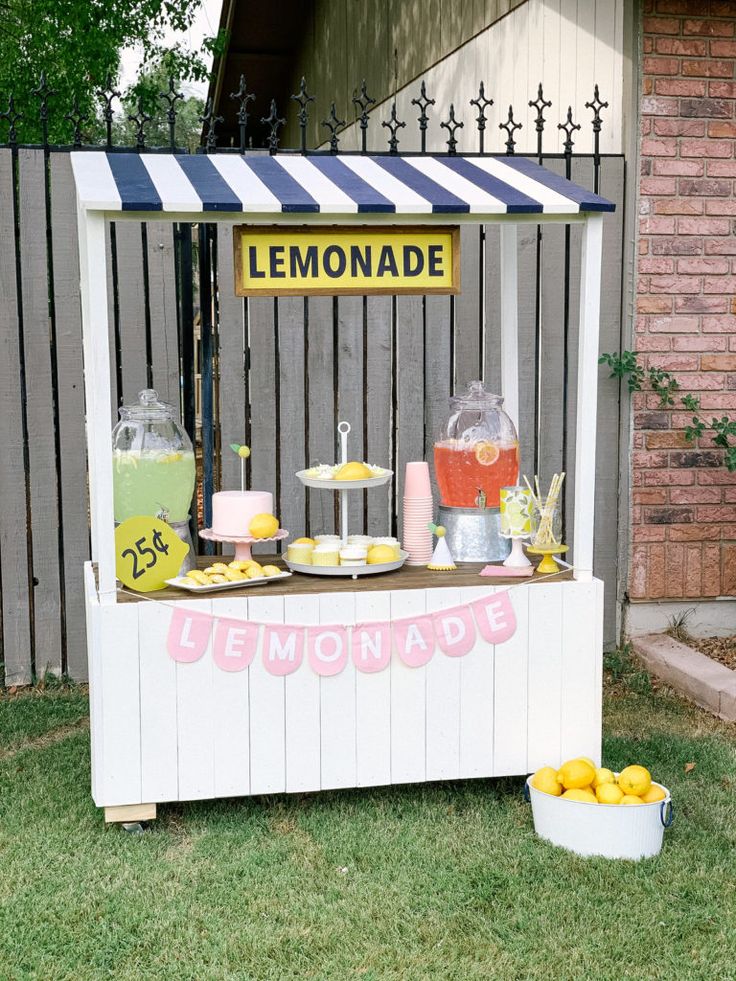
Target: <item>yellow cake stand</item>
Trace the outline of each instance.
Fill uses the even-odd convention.
[[[526,549],[527,553],[535,554],[543,556],[541,561],[535,570],[537,574],[553,574],[561,571],[553,556],[557,554],[563,554],[567,552],[569,546],[560,544],[546,547],[540,547],[529,545]]]

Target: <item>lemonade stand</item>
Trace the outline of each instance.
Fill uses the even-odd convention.
[[[582,752],[600,761],[603,583],[593,576],[595,443],[602,223],[611,203],[523,158],[444,155],[400,158],[388,155],[179,155],[75,152],[71,156],[77,191],[83,316],[86,412],[91,506],[92,561],[85,568],[92,744],[92,796],[110,822],[152,819],[160,802],[527,773]],[[238,242],[236,278],[246,295],[277,295],[287,276],[314,276],[305,292],[457,292],[462,288],[452,262],[442,265],[462,223],[500,224],[502,397],[511,428],[518,425],[519,390],[517,224],[580,223],[582,238],[575,446],[574,550],[560,574],[527,580],[481,577],[481,564],[462,564],[449,573],[408,566],[359,580],[294,574],[259,586],[193,597],[171,588],[137,596],[116,581],[115,521],[165,505],[171,520],[185,519],[189,500],[170,498],[169,477],[188,494],[194,468],[190,445],[143,445],[139,415],[162,413],[148,392],[112,444],[105,221],[245,222]],[[458,473],[479,463],[440,440],[436,449],[439,478],[453,501]],[[493,503],[503,484],[517,482],[512,430],[500,448],[486,444],[479,452],[500,465]]]

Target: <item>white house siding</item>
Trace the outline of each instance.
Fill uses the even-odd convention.
[[[514,107],[514,118],[524,126],[515,135],[519,152],[536,149],[535,112],[527,103],[536,98],[539,81],[543,82],[545,99],[553,103],[545,112],[544,151],[561,153],[564,134],[557,129],[557,123],[565,119],[568,105],[572,105],[574,121],[584,123],[580,132],[574,135],[576,152],[592,152],[591,110],[584,105],[593,98],[594,85],[598,83],[602,99],[610,104],[602,113],[604,121],[600,143],[601,153],[620,153],[623,149],[622,103],[623,85],[623,0],[528,0],[425,71],[420,76],[396,92],[397,117],[408,124],[398,134],[401,150],[419,150],[420,136],[416,118],[419,110],[410,101],[418,96],[421,79],[426,82],[427,94],[436,101],[428,111],[427,149],[443,151],[448,134],[439,122],[448,117],[450,103],[454,101],[456,117],[465,123],[457,133],[459,151],[477,149],[476,108],[469,106],[469,99],[477,97],[479,80],[484,80],[486,96],[495,102],[487,111],[486,152],[503,152],[506,135],[498,124],[507,119],[509,103]],[[389,133],[380,123],[390,117],[391,96],[372,110],[368,134],[368,149],[385,150]],[[360,144],[360,129],[354,123],[340,135],[340,149],[358,149]]]

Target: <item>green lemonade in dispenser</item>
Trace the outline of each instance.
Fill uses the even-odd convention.
[[[157,392],[149,389],[141,392],[136,403],[123,406],[119,411],[120,420],[113,430],[113,480],[115,521],[119,523],[131,517],[143,515],[160,516],[172,525],[187,522],[195,484],[195,460],[191,442],[186,432],[174,418],[174,407],[158,400]]]

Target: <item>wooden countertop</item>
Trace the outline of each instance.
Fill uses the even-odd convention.
[[[478,586],[486,585],[491,586],[515,585],[540,581],[539,577],[524,579],[517,577],[480,578],[479,573],[485,563],[462,564],[453,572],[434,572],[422,567],[403,566],[400,570],[358,578],[313,576],[295,573],[288,579],[277,580],[262,587],[252,587],[200,594],[205,599],[221,596],[234,597],[260,594],[261,589],[272,595],[316,594],[336,592],[379,591]],[[158,600],[178,600],[198,598],[197,594],[171,587],[145,595]],[[563,570],[554,576],[545,576],[540,580],[547,583],[572,580],[571,570]],[[119,603],[139,602],[145,599],[144,595],[139,596],[127,591],[122,591],[118,593]],[[217,556],[198,556],[198,567],[203,569],[214,562],[227,561],[227,557]],[[260,556],[256,559],[263,564],[273,564],[286,569],[285,564],[279,556]]]

